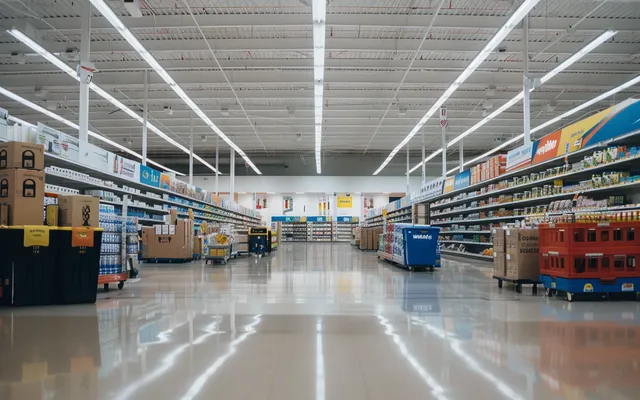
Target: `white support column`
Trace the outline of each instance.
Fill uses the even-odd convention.
[[[144,98],[143,115],[142,138],[142,164],[147,165],[148,134],[148,95],[149,75],[149,71],[145,69],[144,74]]]
[[[193,137],[194,133],[193,120],[193,111],[190,111],[190,140],[189,167],[189,185],[193,185]]]
[[[424,161],[426,157],[426,151],[425,132],[426,128],[423,127],[422,132],[422,150],[421,159],[423,163],[422,166],[421,171],[422,173],[421,178],[422,185],[424,186],[426,182],[426,163],[424,163]]]
[[[523,60],[523,88],[524,92],[523,109],[524,117],[523,115],[524,127],[524,145],[531,145],[530,122],[530,101],[531,79],[529,78],[528,63],[529,59],[528,54],[528,45],[529,17],[527,16],[522,20],[523,28],[522,38],[523,46],[523,52],[522,56]]]
[[[91,4],[89,0],[81,1],[81,35],[80,58],[80,66],[88,66],[90,63],[90,44]],[[81,142],[83,141],[88,142],[89,108],[89,84],[82,82],[80,83],[79,104],[79,138]]]
[[[459,171],[460,173],[463,172],[464,166],[464,155],[463,140],[460,140],[459,143]]]
[[[443,124],[442,129],[441,135],[442,153],[442,177],[446,179],[447,173],[447,151],[446,132],[447,126]]]
[[[230,158],[230,190],[229,197],[230,201],[234,202],[234,197],[235,189],[234,191],[235,181],[234,183],[235,177],[235,151],[232,147],[231,149]]]
[[[219,136],[216,136],[216,150],[215,167],[216,171],[215,176],[215,192],[216,196],[219,196]]]
[[[407,144],[406,153],[406,194],[409,195],[410,193],[410,172],[409,174],[410,168],[410,153],[409,144]]]

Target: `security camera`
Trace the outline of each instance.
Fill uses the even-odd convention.
[[[207,137],[206,135],[202,135],[201,138],[201,142],[203,143],[207,141]]]

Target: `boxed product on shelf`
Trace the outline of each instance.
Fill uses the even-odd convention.
[[[537,228],[510,228],[504,230],[505,234],[506,252],[506,268],[507,266],[506,276],[508,279],[521,280],[530,280],[539,281],[539,234]]]
[[[0,170],[0,204],[4,204],[8,205],[9,225],[43,225],[44,185],[45,173],[42,171],[19,169],[8,169],[6,170]]]
[[[17,169],[40,170],[44,169],[44,145],[25,142],[17,142],[0,142],[0,169]]]
[[[77,227],[83,226],[92,227],[99,227],[99,198],[85,195],[63,195],[58,197],[59,213],[59,217],[58,221],[60,226]]]

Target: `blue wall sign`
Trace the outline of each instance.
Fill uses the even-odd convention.
[[[466,170],[456,175],[454,179],[454,190],[457,190],[465,188],[469,186],[470,184],[470,170]]]
[[[160,177],[161,173],[154,169],[144,165],[140,165],[140,182],[154,187],[160,187]]]

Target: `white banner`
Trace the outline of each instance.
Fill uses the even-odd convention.
[[[113,153],[109,153],[109,172],[115,175],[131,181],[138,182],[140,181],[140,163],[123,157]],[[186,194],[185,192],[180,194]],[[186,183],[185,188],[186,190]]]
[[[96,169],[107,173],[112,172],[109,166],[110,154],[115,157],[116,156],[104,149],[86,142],[80,142],[79,146],[80,150],[79,155],[79,162]]]
[[[413,192],[410,197],[410,201],[413,205],[413,203],[425,201],[429,199],[437,196],[443,193],[444,178],[440,178],[428,182],[423,186],[417,192]]]
[[[61,136],[65,134],[39,122],[38,125],[37,137],[36,138],[35,143],[39,144],[43,144],[45,152],[52,153],[50,154],[60,155]]]
[[[532,144],[524,145],[514,149],[508,152],[507,157],[507,163],[506,167],[507,171],[513,170],[530,164],[532,157]]]
[[[62,133],[61,137],[60,146],[61,147],[60,152],[60,157],[74,161],[79,161],[79,155],[80,151],[79,140],[67,134]]]

